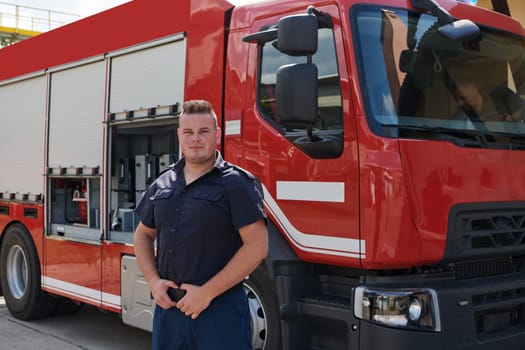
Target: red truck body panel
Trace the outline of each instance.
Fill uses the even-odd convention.
[[[372,131],[367,113],[367,96],[361,83],[364,73],[358,62],[357,38],[350,14],[354,6],[363,6],[360,1],[347,0],[335,1],[270,1],[236,7],[224,0],[173,1],[169,0],[136,0],[0,50],[0,84],[6,85],[70,64],[183,33],[185,49],[184,99],[207,99],[215,108],[223,134],[221,149],[226,159],[247,169],[262,181],[265,205],[270,221],[287,246],[291,247],[293,261],[318,266],[345,267],[353,273],[354,282],[366,276],[442,263],[446,255],[451,210],[465,204],[524,202],[525,194],[525,159],[523,150],[460,147],[451,142],[424,139],[381,136]],[[336,158],[311,157],[270,123],[260,108],[258,99],[259,49],[256,44],[243,42],[243,38],[279,21],[285,15],[304,13],[309,5],[329,15],[332,20],[340,88],[342,117],[342,152]],[[35,244],[42,269],[42,285],[44,290],[121,313],[122,256],[134,256],[133,244],[108,240],[111,218],[107,207],[112,194],[100,192],[102,214],[99,239],[89,242],[61,237],[44,231],[52,222],[46,217],[43,201],[30,203],[0,196],[0,235],[14,223],[22,223],[30,233]],[[447,0],[438,2],[456,18],[468,18],[480,24],[523,36],[525,31],[516,21],[483,9]],[[110,188],[113,175],[107,158],[112,156],[109,144],[104,144],[100,179]],[[112,125],[106,100],[100,120],[104,122],[104,142],[110,139],[109,131],[122,131],[117,122]],[[411,10],[410,0],[378,1],[374,5]],[[318,193],[334,185],[340,192],[325,201]],[[106,63],[106,90],[110,84],[110,59]],[[302,197],[302,187],[316,193],[311,197]],[[296,189],[292,196],[282,194],[285,186]],[[134,140],[127,129],[120,140]],[[27,214],[27,209],[36,210],[36,216]],[[345,286],[345,293],[350,295],[352,287]],[[48,171],[47,158],[41,168]],[[46,112],[50,111],[48,94]],[[45,137],[50,132],[46,124]]]

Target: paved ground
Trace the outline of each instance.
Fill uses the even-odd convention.
[[[93,307],[86,305],[79,313],[69,316],[53,317],[37,321],[25,322],[13,318],[7,309],[4,298],[0,296],[0,350],[80,350],[150,350],[151,334],[125,325],[121,321],[117,314],[109,313],[104,313]]]

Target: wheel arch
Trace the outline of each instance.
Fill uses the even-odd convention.
[[[3,242],[5,235],[5,234],[12,226],[16,225],[20,225],[29,233],[29,237],[31,238],[32,243],[35,247],[38,253],[39,250],[37,245],[32,234],[31,235],[31,231],[22,221],[18,220],[12,220],[6,225],[4,227],[0,233],[0,254],[3,247]],[[42,265],[40,255],[39,258],[41,269]],[[1,293],[1,288],[0,291]]]
[[[13,220],[6,224],[0,232],[0,255],[3,247],[3,242],[5,235],[6,232],[13,226],[17,224],[22,225],[27,232],[31,232],[28,229],[21,221],[17,220]],[[36,245],[33,238],[31,234],[30,235],[32,240],[36,248]],[[1,285],[0,287],[0,293],[1,291]]]
[[[268,254],[264,260],[263,265],[273,281],[278,273],[279,266],[286,264],[300,262],[300,260],[291,247],[277,226],[270,220],[268,220],[267,228],[268,232],[269,248]]]
[[[2,290],[8,309],[15,318],[26,320],[36,319],[48,316],[55,310],[57,299],[50,296],[41,286],[42,261],[32,232],[24,223],[17,220],[13,220],[2,230],[0,240],[0,274],[0,286],[6,287]],[[20,297],[13,293],[14,289],[10,290],[9,284],[13,281],[19,280],[15,277],[12,279],[8,273],[4,274],[12,263],[19,263],[18,261],[14,261],[9,257],[10,251],[13,247],[17,247],[23,254],[23,265],[22,269],[25,269],[25,275],[18,290],[23,289]],[[24,272],[19,269],[11,276],[22,276]]]

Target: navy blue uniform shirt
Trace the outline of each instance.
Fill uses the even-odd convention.
[[[263,208],[262,197],[255,178],[240,168],[223,160],[218,151],[213,170],[186,186],[183,170],[185,162],[184,157],[156,179],[148,189],[136,209],[137,214],[144,225],[157,230],[157,263],[160,277],[174,281],[179,285],[183,283],[202,285],[220,271],[230,260],[243,243],[237,230],[266,217]]]

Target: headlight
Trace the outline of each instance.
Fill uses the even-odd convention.
[[[357,318],[386,326],[440,332],[440,326],[439,311],[436,292],[431,289],[403,290],[389,290],[371,289],[361,286],[355,289],[354,310]]]

